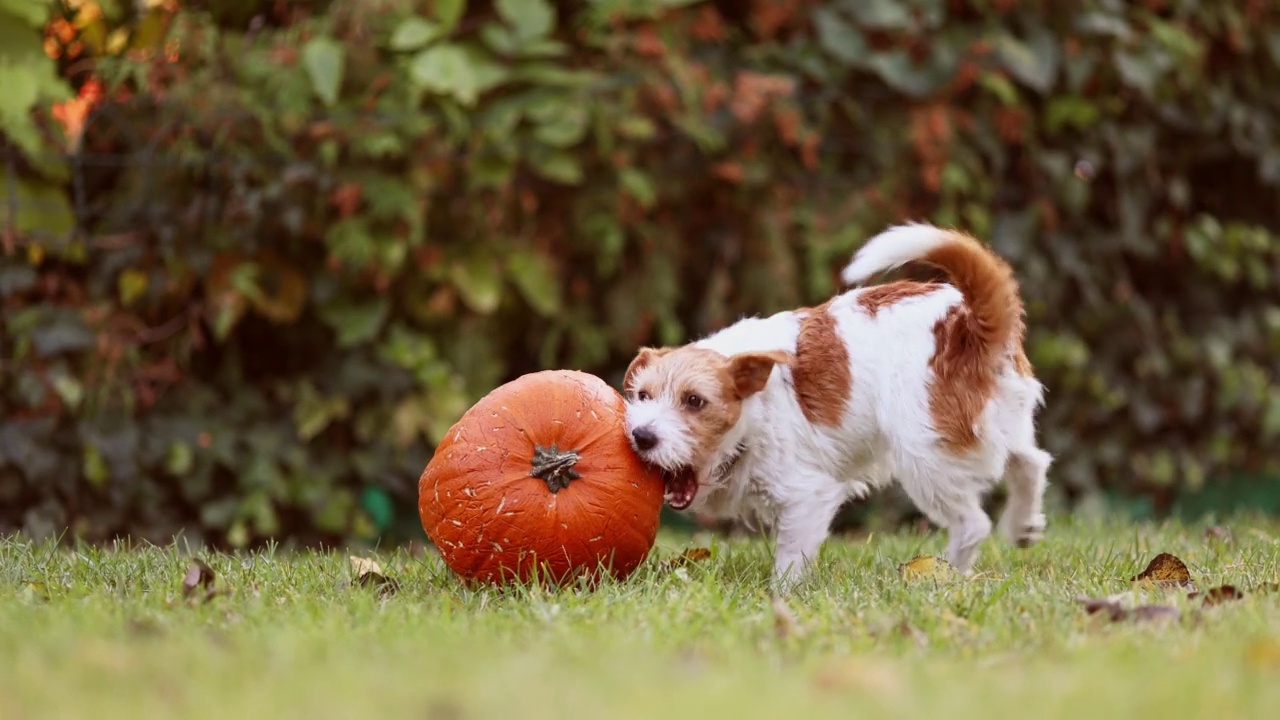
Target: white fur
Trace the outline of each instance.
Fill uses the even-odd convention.
[[[960,456],[942,448],[929,410],[930,362],[935,350],[934,324],[964,298],[953,286],[943,284],[935,291],[881,307],[873,317],[856,302],[861,290],[852,290],[834,299],[829,306],[849,355],[853,389],[839,427],[818,426],[806,420],[795,392],[789,366],[775,366],[765,389],[743,401],[740,420],[725,436],[715,459],[699,466],[699,490],[689,510],[716,517],[768,524],[776,534],[774,581],[783,590],[800,579],[826,539],[832,519],[842,504],[896,480],[923,513],[950,533],[947,559],[963,572],[969,572],[978,546],[991,532],[991,522],[981,508],[982,496],[1000,479],[1010,492],[1000,531],[1011,540],[1027,544],[1037,541],[1044,525],[1041,503],[1050,456],[1035,445],[1034,414],[1041,402],[1042,386],[1034,378],[1019,376],[1010,360],[977,424],[978,448]],[[729,357],[746,351],[795,351],[801,315],[790,311],[763,318],[748,318],[694,343]],[[659,434],[660,443],[646,459],[669,468],[688,462],[689,438],[677,397],[656,397],[644,403],[628,398],[628,430],[647,424]],[[928,226],[907,225],[872,238],[845,271],[846,279],[861,279],[937,247],[942,232]],[[723,476],[715,469],[736,456],[740,445],[747,449]],[[636,372],[636,383],[644,384],[649,366]]]
[[[893,269],[925,255],[948,242],[948,235],[934,226],[921,223],[908,223],[885,230],[865,243],[848,266],[840,273],[845,285],[856,285],[876,274]]]

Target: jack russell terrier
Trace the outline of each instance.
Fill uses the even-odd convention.
[[[846,285],[860,284],[875,275],[918,259],[943,270],[950,283],[901,281],[849,290],[822,305],[743,320],[687,346],[641,349],[625,373],[627,432],[640,457],[664,471],[667,503],[675,509],[766,525],[776,533],[774,585],[783,591],[802,579],[828,535],[831,522],[841,506],[895,480],[930,521],[949,530],[948,561],[966,575],[992,525],[980,502],[998,479],[1006,484],[1008,500],[1000,521],[1000,533],[1020,547],[1038,542],[1046,524],[1041,505],[1051,456],[1037,446],[1034,420],[1044,393],[1023,350],[1024,309],[1010,265],[970,236],[925,224],[906,224],[889,229],[866,242],[840,276]]]

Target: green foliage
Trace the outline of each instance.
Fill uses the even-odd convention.
[[[0,200],[1,302],[0,526],[104,538],[123,531],[160,538],[180,527],[232,545],[284,534],[304,542],[381,534],[393,521],[412,529],[416,479],[440,435],[470,403],[505,379],[546,366],[584,368],[616,381],[637,345],[680,342],[741,317],[820,301],[836,290],[836,270],[869,234],[910,217],[960,225],[987,239],[1016,265],[1029,304],[1029,353],[1049,391],[1042,425],[1060,501],[1140,493],[1158,509],[1226,473],[1277,473],[1272,445],[1280,430],[1280,235],[1275,196],[1280,177],[1280,17],[1269,5],[986,2],[732,3],[674,1],[565,3],[386,0],[319,3],[204,2],[173,14],[128,3],[93,18],[63,7],[106,89],[78,132],[62,138],[44,110],[84,76],[58,77],[44,52],[33,3],[0,0],[0,57],[6,65],[0,130],[21,156]]]

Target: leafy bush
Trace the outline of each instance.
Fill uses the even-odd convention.
[[[1227,470],[1275,473],[1280,414],[1276,188],[1280,178],[1280,11],[1265,3],[982,0],[708,2],[592,0],[248,2],[64,3],[47,19],[25,0],[0,0],[0,62],[24,91],[0,97],[6,152],[0,292],[4,306],[0,442],[0,528],[163,537],[177,530],[238,546],[275,536],[311,542],[378,535],[395,522],[413,528],[416,479],[441,433],[477,397],[508,378],[543,367],[581,367],[615,382],[637,345],[680,342],[746,315],[819,301],[837,289],[835,270],[869,234],[908,217],[960,225],[986,238],[1017,266],[1029,304],[1029,354],[1050,390],[1043,425],[1060,499],[1074,501],[1114,490],[1153,498],[1161,508]]]

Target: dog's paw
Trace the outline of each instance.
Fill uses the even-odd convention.
[[[1008,518],[1004,518],[1000,530],[1002,535],[1010,542],[1019,548],[1028,548],[1042,541],[1046,523],[1044,514],[1037,514],[1028,520],[1024,518],[1017,519],[1024,522],[1015,522]]]

